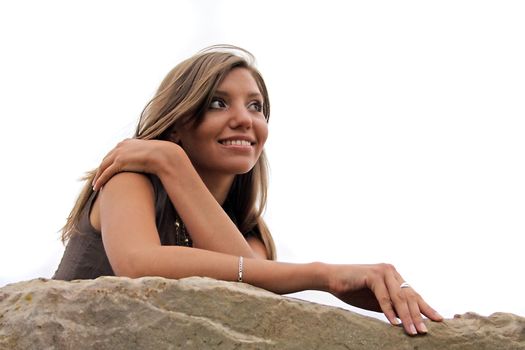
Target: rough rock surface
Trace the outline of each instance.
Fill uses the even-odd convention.
[[[497,313],[489,317],[468,314],[439,323],[428,322],[429,334],[415,337],[406,336],[400,327],[393,327],[381,321],[337,308],[279,296],[246,284],[225,282],[204,278],[173,280],[161,278],[146,278],[134,279],[111,277],[104,277],[93,280],[67,282],[39,279],[8,285],[0,289],[0,349],[240,349],[393,349],[397,350],[452,349],[525,349],[525,318],[510,314]]]

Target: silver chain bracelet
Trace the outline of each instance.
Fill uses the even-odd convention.
[[[241,256],[239,257],[238,274],[238,282],[242,282],[243,280],[243,256]]]

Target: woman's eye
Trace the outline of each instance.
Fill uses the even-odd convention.
[[[214,109],[218,109],[226,107],[226,106],[223,100],[217,98],[213,98],[209,106],[209,108]]]
[[[249,105],[249,108],[254,110],[258,112],[262,112],[263,109],[262,104],[260,101],[255,101]]]

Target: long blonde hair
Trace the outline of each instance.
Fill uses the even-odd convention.
[[[246,50],[234,46],[224,45],[212,46],[185,60],[172,69],[163,80],[154,96],[143,110],[133,138],[148,140],[154,139],[169,140],[173,130],[183,124],[190,123],[197,127],[201,121],[219,84],[232,69],[240,67],[248,69],[252,74],[263,97],[263,114],[268,122],[270,114],[270,106],[268,93],[262,76],[254,66],[254,56]],[[252,230],[259,234],[265,246],[267,255],[273,261],[276,257],[275,247],[271,234],[262,217],[266,205],[268,182],[268,165],[264,150],[255,165],[247,174],[236,175],[227,199],[232,205],[239,229],[243,234]],[[91,184],[97,169],[88,172],[84,178],[86,182],[62,230],[62,242],[66,242],[76,230],[80,215],[93,191]]]

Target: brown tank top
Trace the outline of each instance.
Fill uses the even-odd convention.
[[[98,192],[92,193],[80,215],[76,230],[69,239],[60,263],[53,277],[51,278],[60,280],[93,279],[102,276],[111,276],[115,275],[110,264],[103,245],[101,233],[92,226],[89,218],[92,206],[94,202]],[[162,245],[177,245],[177,240],[175,220],[177,213],[158,177],[152,175],[148,175],[153,186],[155,197],[155,209],[156,225],[160,240]],[[236,225],[237,225],[236,219],[230,206],[226,204],[222,207]],[[256,235],[255,230],[242,234],[246,237]]]

